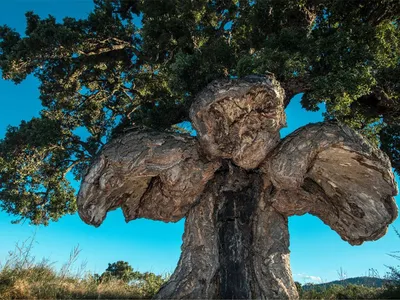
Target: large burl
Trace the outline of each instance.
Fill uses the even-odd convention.
[[[350,128],[332,123],[310,124],[281,140],[278,132],[286,123],[283,107],[284,91],[273,78],[252,76],[239,80],[222,80],[213,82],[199,94],[191,108],[190,116],[199,136],[193,138],[178,134],[160,133],[142,129],[129,132],[106,145],[90,168],[82,183],[78,198],[79,213],[84,222],[99,226],[109,211],[121,206],[127,221],[139,218],[168,221],[176,221],[186,216],[181,258],[171,279],[159,291],[155,298],[221,298],[238,299],[261,298],[266,299],[299,298],[290,272],[288,216],[310,213],[319,217],[346,241],[356,245],[368,240],[376,240],[385,234],[389,225],[398,215],[393,196],[398,193],[388,158]]]

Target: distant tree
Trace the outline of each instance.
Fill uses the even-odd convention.
[[[100,281],[108,280],[113,279],[118,279],[122,280],[126,282],[129,282],[133,280],[137,280],[142,279],[143,275],[139,272],[133,270],[133,269],[129,264],[128,262],[122,261],[118,261],[114,263],[109,263],[107,269],[104,271],[100,277]]]
[[[154,296],[159,289],[162,284],[164,284],[169,277],[167,276],[157,275],[151,272],[147,272],[143,273],[136,271],[130,266],[128,262],[122,261],[118,261],[113,263],[109,263],[107,268],[101,275],[95,274],[94,276],[94,280],[99,283],[106,282],[117,279],[117,280],[121,280],[129,284],[133,284],[140,289],[141,293],[146,297],[150,297]]]

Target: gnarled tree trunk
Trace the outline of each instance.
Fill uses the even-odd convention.
[[[292,215],[315,214],[353,246],[368,240],[376,240],[385,234],[389,225],[397,216],[397,207],[393,197],[398,192],[388,157],[350,128],[330,122],[307,125],[280,141],[279,130],[285,125],[284,92],[274,78],[251,76],[238,80],[214,81],[198,95],[189,114],[198,134],[197,138],[142,129],[126,133],[110,142],[93,162],[82,183],[78,198],[78,207],[81,218],[87,223],[99,226],[109,210],[121,207],[127,221],[142,217],[172,222],[186,217],[181,258],[177,268],[169,281],[160,290],[156,298],[291,299],[299,298],[292,278],[289,263],[289,240],[287,218]]]
[[[181,257],[177,268],[169,281],[160,290],[155,298],[226,299],[250,299],[254,298],[269,299],[292,299],[298,297],[295,285],[292,279],[289,262],[289,239],[287,218],[277,212],[270,204],[272,188],[263,189],[263,179],[258,172],[244,170],[230,163],[226,162],[206,187],[198,205],[190,211],[186,220]]]

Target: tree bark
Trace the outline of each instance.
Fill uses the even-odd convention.
[[[294,299],[298,297],[289,266],[289,240],[287,216],[309,213],[316,215],[353,246],[368,240],[376,240],[385,234],[389,225],[397,216],[397,208],[393,196],[397,194],[397,188],[388,158],[353,130],[334,122],[313,124],[301,128],[279,142],[279,130],[285,123],[283,90],[273,77],[250,76],[243,79],[214,81],[197,96],[191,108],[191,119],[198,134],[197,139],[177,134],[158,133],[143,129],[125,134],[109,143],[94,161],[84,179],[78,197],[78,207],[81,218],[87,223],[99,226],[109,211],[121,206],[127,221],[142,217],[172,222],[186,217],[181,257],[176,270],[169,281],[161,289],[155,298]]]
[[[289,262],[289,239],[287,218],[280,214],[271,206],[270,199],[273,193],[272,188],[264,188],[262,179],[259,173],[255,171],[246,171],[227,162],[209,183],[201,196],[199,203],[189,212],[185,225],[185,232],[183,238],[182,253],[177,268],[171,278],[159,291],[155,298],[176,298],[205,299],[215,298],[222,299],[249,299],[253,298],[268,299],[291,299],[298,298],[297,290],[292,279]]]

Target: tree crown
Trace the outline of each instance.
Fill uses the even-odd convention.
[[[85,19],[64,18],[60,23],[53,17],[41,18],[33,12],[26,13],[27,26],[24,36],[5,25],[0,27],[0,67],[3,78],[20,83],[31,73],[40,81],[40,98],[43,108],[39,117],[8,128],[6,136],[0,143],[0,196],[2,209],[22,219],[29,219],[35,224],[46,224],[76,210],[75,193],[65,176],[70,172],[79,181],[90,161],[110,138],[132,126],[143,125],[163,131],[188,118],[189,108],[196,94],[214,79],[240,77],[251,74],[272,73],[286,91],[286,106],[294,94],[303,93],[302,104],[306,109],[317,110],[320,103],[326,103],[326,118],[338,120],[360,131],[389,155],[396,170],[400,170],[399,136],[400,116],[397,103],[400,95],[399,77],[400,73],[400,4],[393,0],[368,1],[322,0],[194,0],[94,0],[95,8]],[[77,134],[81,130],[87,132],[87,139]]]

